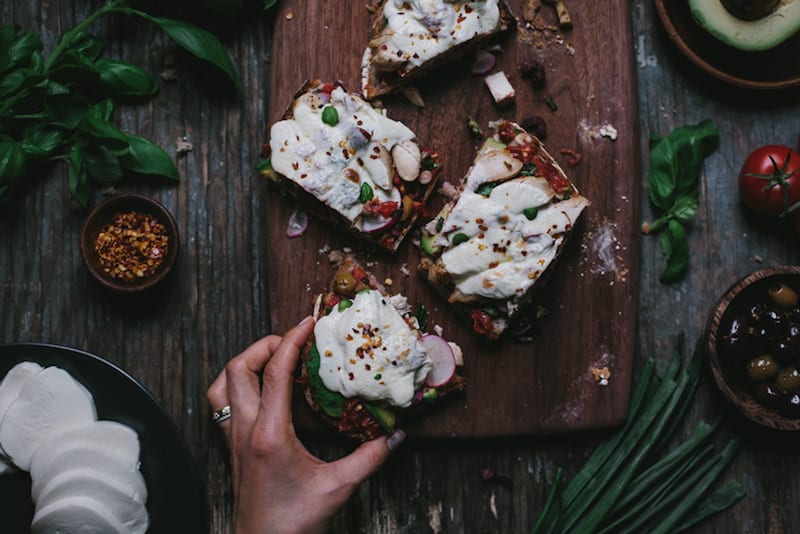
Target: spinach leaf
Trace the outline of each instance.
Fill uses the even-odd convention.
[[[174,40],[182,47],[197,57],[215,65],[228,75],[238,89],[242,87],[241,80],[229,55],[217,38],[209,32],[203,29],[181,21],[166,18],[154,17],[148,14],[134,9],[127,8],[122,11],[127,13],[137,15],[153,22],[158,25]]]
[[[699,208],[699,198],[698,185],[703,161],[718,147],[719,137],[717,129],[708,119],[694,125],[687,125],[676,128],[669,135],[662,137],[651,135],[650,167],[648,181],[648,192],[651,203],[656,209],[658,217],[652,224],[644,223],[642,227],[644,233],[661,233],[660,238],[663,253],[667,260],[667,264],[660,277],[662,283],[672,282],[680,278],[688,267],[689,253],[688,239],[685,225],[689,223]]]

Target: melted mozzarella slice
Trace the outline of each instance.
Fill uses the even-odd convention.
[[[356,294],[351,306],[340,311],[336,306],[330,314],[319,319],[315,327],[315,340],[320,357],[320,376],[327,389],[340,393],[347,398],[358,397],[372,401],[384,401],[393,406],[406,407],[411,404],[416,390],[422,385],[432,366],[431,361],[419,340],[418,332],[412,329],[391,303],[389,299],[376,290],[365,290]]]

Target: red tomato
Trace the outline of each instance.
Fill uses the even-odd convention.
[[[739,175],[739,188],[741,199],[746,206],[756,212],[767,215],[778,216],[784,214],[789,207],[800,201],[800,154],[789,147],[778,145],[766,145],[757,149],[746,158]]]

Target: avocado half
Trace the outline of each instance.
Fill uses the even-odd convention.
[[[723,4],[722,0],[689,0],[689,5],[693,16],[699,25],[722,42],[732,47],[746,51],[763,51],[777,46],[800,30],[800,0],[780,0],[775,8],[766,16],[753,20],[745,20],[738,18],[730,13]]]

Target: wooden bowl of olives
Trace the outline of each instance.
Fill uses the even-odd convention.
[[[707,347],[710,370],[720,390],[744,416],[762,425],[781,430],[800,430],[800,267],[784,266],[759,270],[739,280],[726,291],[714,307],[706,328]]]

